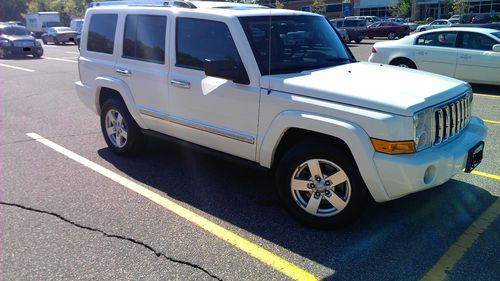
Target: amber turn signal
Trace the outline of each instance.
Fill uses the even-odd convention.
[[[404,154],[415,153],[416,151],[415,145],[414,141],[388,141],[377,139],[371,138],[371,141],[375,151],[388,154]]]

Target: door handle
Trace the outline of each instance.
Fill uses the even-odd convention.
[[[463,59],[471,59],[471,56],[469,55],[461,55],[460,58]]]
[[[417,54],[420,55],[425,55],[428,53],[424,51],[418,51]]]
[[[179,88],[190,89],[191,87],[190,83],[189,82],[177,80],[174,79],[170,81],[170,83],[171,85]]]
[[[131,71],[126,69],[116,68],[115,71],[120,74],[127,76],[129,76],[133,73]]]

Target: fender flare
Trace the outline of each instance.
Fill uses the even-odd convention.
[[[121,80],[112,77],[103,76],[97,77],[94,81],[96,96],[95,104],[97,113],[100,114],[101,109],[99,102],[100,96],[100,92],[103,87],[112,89],[118,92],[124,101],[127,108],[129,112],[139,126],[139,127],[144,129],[148,129],[146,125],[139,112],[135,106],[135,102],[133,98],[132,94],[127,84]]]
[[[345,142],[354,158],[355,162],[366,185],[376,202],[387,201],[389,198],[381,181],[373,159],[375,152],[368,135],[362,128],[357,125],[344,120],[336,119],[314,113],[295,111],[284,111],[275,117],[265,135],[263,136],[259,150],[258,159],[260,165],[270,168],[273,164],[272,162],[278,146],[287,129],[297,128],[315,132],[338,138]]]

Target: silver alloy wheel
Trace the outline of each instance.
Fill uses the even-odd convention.
[[[346,207],[349,202],[351,194],[351,185],[348,177],[345,171],[340,167],[331,161],[323,159],[311,159],[298,166],[293,173],[290,183],[290,188],[296,204],[311,215],[322,217],[330,217],[336,215]]]
[[[122,115],[116,110],[110,109],[107,113],[105,119],[105,124],[107,136],[114,146],[118,148],[122,148],[126,145],[128,136],[128,127]]]
[[[409,68],[409,66],[407,64],[401,63],[397,65],[400,67],[405,68]]]
[[[391,32],[388,34],[388,39],[392,40],[395,39],[396,35],[395,37],[395,33]]]

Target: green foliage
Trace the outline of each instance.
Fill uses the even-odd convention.
[[[311,12],[316,13],[322,15],[326,15],[326,5],[325,0],[314,0],[312,5],[311,8]]]
[[[409,17],[411,13],[412,7],[412,5],[411,0],[395,0],[389,7],[389,11],[392,16],[403,17]]]
[[[55,11],[60,13],[62,23],[65,25],[69,25],[70,20],[74,18],[83,18],[84,14],[89,2],[93,2],[90,0],[29,0],[27,12],[34,12]]]
[[[283,9],[284,7],[284,6],[283,2],[282,2],[278,0],[276,0],[275,3],[275,8],[279,9]]]
[[[462,15],[468,13],[470,6],[469,2],[465,0],[451,0],[451,8],[454,13],[455,14]]]

